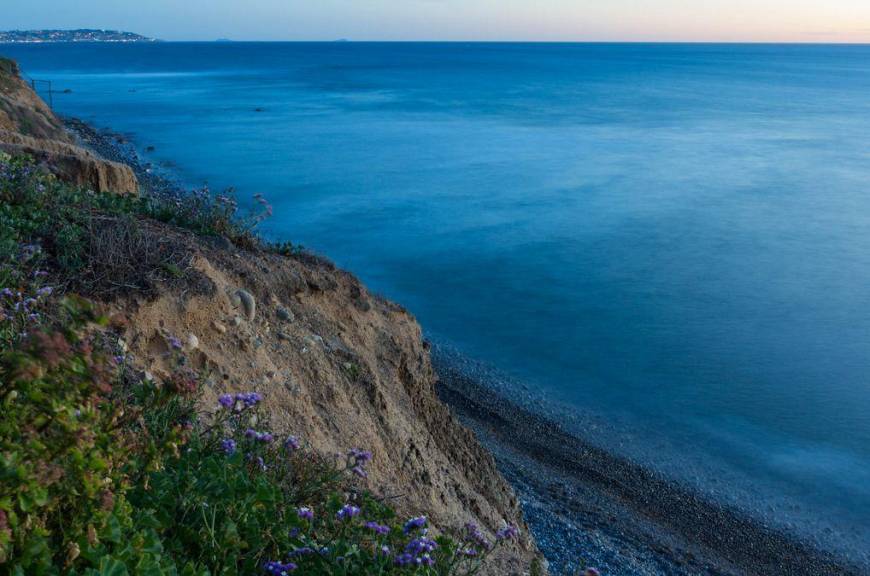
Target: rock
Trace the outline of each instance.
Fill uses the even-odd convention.
[[[290,340],[291,336],[288,334],[284,332],[280,331],[277,332],[277,337],[282,340]]]
[[[199,348],[199,341],[197,337],[193,334],[189,334],[186,342],[187,346],[190,350],[195,350]]]
[[[209,239],[214,246],[219,249],[226,250],[230,250],[234,248],[234,245],[231,240],[224,236],[214,236]]]
[[[240,326],[241,324],[241,318],[238,316],[234,316],[231,320],[231,324],[236,328]]]
[[[278,307],[276,310],[276,316],[281,320],[287,322],[292,322],[294,319],[294,315],[287,309],[283,307]]]
[[[253,295],[244,289],[240,289],[235,292],[234,298],[234,302],[240,303],[248,320],[253,321],[256,314],[256,301]]]
[[[224,325],[217,321],[212,321],[212,327],[218,332],[224,335],[227,331],[227,329]]]

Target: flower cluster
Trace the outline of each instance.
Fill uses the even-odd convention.
[[[464,537],[466,542],[472,546],[467,549],[469,551],[473,551],[477,548],[487,551],[491,549],[492,545],[486,538],[475,523],[467,523],[465,526],[465,533]],[[470,556],[474,554],[466,554]]]
[[[249,393],[225,394],[220,395],[218,399],[219,404],[225,409],[240,412],[247,408],[251,408],[262,401],[262,395],[256,392],[247,392]]]
[[[390,531],[390,527],[373,521],[365,522],[365,528],[372,530],[375,534],[380,535],[387,535]]]
[[[249,428],[244,433],[246,438],[254,440],[258,442],[268,443],[273,440],[273,434],[266,432],[259,432],[253,429]]]
[[[348,467],[352,473],[361,478],[367,478],[368,474],[365,468],[366,464],[371,460],[372,456],[371,451],[364,450],[357,448],[353,448],[347,453],[348,461]]]
[[[340,520],[348,520],[353,518],[359,515],[361,511],[359,507],[349,504],[345,504],[336,514],[336,518]]]
[[[300,441],[298,437],[291,435],[286,438],[283,444],[286,450],[291,451],[295,451],[300,449]]]
[[[412,540],[406,545],[402,554],[398,555],[395,560],[396,564],[400,566],[430,566],[434,565],[435,561],[431,555],[439,545],[433,540],[423,536]]]
[[[420,517],[411,518],[404,524],[403,531],[406,535],[416,530],[424,529],[427,524],[427,518],[424,516],[418,516]]]
[[[515,539],[519,536],[519,531],[517,527],[513,525],[508,525],[503,528],[497,531],[496,535],[496,539],[500,541],[503,540]]]
[[[282,563],[278,561],[269,561],[262,566],[267,573],[273,576],[287,576],[289,572],[296,570],[297,566],[295,563],[291,562]]]
[[[314,514],[311,508],[307,507],[299,507],[297,510],[297,514],[300,519],[309,520],[313,520]]]

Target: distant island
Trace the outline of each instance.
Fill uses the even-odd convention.
[[[0,31],[0,43],[38,43],[61,42],[122,42],[126,43],[137,42],[153,42],[157,40],[133,33],[122,31],[90,29],[77,29],[73,30],[26,30]]]

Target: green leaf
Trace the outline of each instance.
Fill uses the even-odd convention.
[[[129,573],[125,564],[117,559],[106,557],[104,557],[100,562],[98,574],[101,576],[129,576]]]

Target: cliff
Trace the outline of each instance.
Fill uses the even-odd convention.
[[[17,65],[9,59],[0,59],[0,150],[13,154],[29,154],[38,160],[43,167],[66,181],[101,192],[110,192],[122,194],[137,194],[139,189],[136,177],[128,166],[106,160],[78,145],[64,128],[62,123],[21,77]]]
[[[469,430],[460,425],[436,395],[429,350],[413,317],[401,307],[371,294],[354,276],[312,256],[285,257],[274,253],[245,251],[222,242],[208,243],[195,235],[153,223],[147,231],[189,262],[190,275],[148,298],[133,292],[110,303],[111,311],[128,319],[124,340],[137,364],[157,376],[167,376],[171,369],[166,343],[169,336],[178,337],[196,367],[210,376],[202,407],[213,411],[220,393],[258,389],[275,427],[300,437],[321,453],[342,453],[352,446],[373,451],[367,484],[405,515],[428,514],[433,525],[444,529],[460,527],[467,522],[477,522],[491,534],[507,523],[522,526],[521,545],[504,551],[491,563],[489,575],[524,574],[536,552],[512,489],[497,471],[494,460]],[[242,289],[253,298],[253,308],[247,308],[238,293]]]
[[[52,272],[51,280],[98,302],[117,321],[118,344],[130,366],[158,381],[172,381],[177,356],[170,343],[180,342],[186,359],[206,381],[199,400],[202,412],[216,412],[221,394],[258,390],[274,430],[296,436],[318,454],[345,454],[353,447],[373,452],[364,484],[373,494],[405,517],[426,514],[435,530],[452,531],[471,521],[481,526],[490,539],[508,524],[521,527],[520,539],[500,548],[485,564],[484,575],[525,575],[539,554],[524,522],[516,495],[497,469],[493,458],[437,397],[429,351],[416,320],[402,307],[369,293],[358,279],[321,258],[298,252],[280,254],[255,243],[235,242],[221,236],[207,236],[133,212],[119,216],[82,209],[87,233],[74,258],[52,259],[77,262],[75,273]],[[3,79],[0,150],[31,153],[60,178],[101,191],[131,192],[136,181],[129,167],[105,161],[75,144],[54,115],[8,67]],[[67,250],[56,237],[35,240],[54,250]]]

